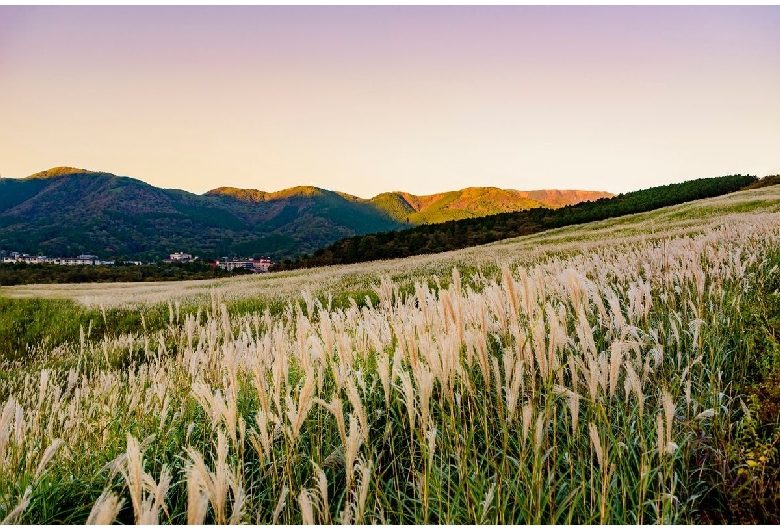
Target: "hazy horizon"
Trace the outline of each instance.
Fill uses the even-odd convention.
[[[776,96],[780,75],[780,7],[267,7],[1,7],[0,15],[0,175],[19,178],[60,165],[127,175],[159,187],[184,189],[198,194],[222,186],[275,191],[296,186],[315,186],[367,198],[398,189],[420,195],[470,187],[491,186],[508,189],[582,189],[621,192],[685,180],[736,173],[780,174],[780,98]]]

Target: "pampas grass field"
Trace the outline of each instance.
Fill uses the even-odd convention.
[[[20,354],[0,351],[0,516],[2,523],[144,523],[631,524],[722,522],[772,522],[779,493],[774,484],[779,433],[760,384],[769,384],[776,364],[780,275],[780,190],[770,187],[603,222],[566,228],[441,255],[222,280],[157,285],[33,286],[0,289],[0,297],[36,315],[41,305],[30,298],[70,300],[56,317],[64,323],[91,316],[59,340],[43,337]],[[133,326],[110,324],[119,313]]]

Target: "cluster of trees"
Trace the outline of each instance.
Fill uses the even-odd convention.
[[[140,282],[207,279],[243,274],[251,274],[249,270],[241,269],[228,272],[203,262],[132,265],[120,263],[113,265],[79,265],[69,266],[50,264],[9,263],[0,265],[0,286],[8,286],[40,283],[41,284],[104,282]]]
[[[276,264],[272,270],[284,270],[394,258],[446,251],[489,243],[497,240],[531,234],[549,229],[601,220],[624,215],[644,212],[689,201],[727,194],[760,182],[755,176],[738,175],[693,180],[681,183],[655,187],[556,209],[540,208],[420,226],[404,230],[349,237],[314,252],[312,256],[305,255],[295,260],[284,260]]]
[[[780,184],[780,173],[775,175],[768,175],[762,178],[757,180],[753,183],[745,187],[745,189],[755,189],[770,186],[776,185]]]

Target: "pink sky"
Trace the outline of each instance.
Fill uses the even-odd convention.
[[[771,7],[135,7],[4,7],[0,7],[0,175],[18,178],[53,166],[68,165],[132,176],[158,186],[188,189],[199,193],[222,185],[272,191],[297,185],[313,185],[369,197],[383,191],[402,190],[422,194],[476,185],[523,189],[554,188],[602,189],[617,192],[684,180],[739,172],[761,175],[780,172],[780,7]]]

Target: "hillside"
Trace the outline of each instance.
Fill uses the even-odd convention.
[[[66,168],[60,168],[21,179],[0,180],[0,240],[2,249],[51,255],[70,255],[92,253],[107,257],[134,259],[159,259],[174,251],[187,251],[204,257],[231,254],[288,256],[315,249],[345,236],[398,228],[399,224],[371,205],[356,203],[330,191],[298,188],[271,195],[260,202],[251,202],[251,192],[237,196],[213,193],[200,196],[180,190],[160,189],[133,178]]]
[[[450,221],[433,225],[425,225],[398,231],[369,234],[344,239],[315,252],[313,256],[304,256],[294,261],[286,260],[275,265],[274,270],[282,270],[405,257],[416,255],[441,252],[488,243],[502,239],[535,233],[552,228],[607,219],[624,215],[644,212],[693,200],[718,196],[733,192],[748,186],[764,184],[752,176],[730,175],[721,177],[694,180],[681,183],[654,187],[611,197],[602,198],[592,202],[582,202],[556,209],[540,207],[526,210]],[[773,177],[767,177],[764,181],[771,182]]]
[[[395,219],[415,225],[442,222],[543,207],[554,208],[614,196],[607,192],[571,190],[544,190],[524,191],[486,187],[470,187],[465,189],[424,196],[418,196],[404,192],[395,192],[385,193],[373,198],[371,202],[387,212]]]
[[[475,188],[425,197],[418,197],[401,192],[380,195],[370,200],[309,186],[300,186],[276,192],[221,187],[199,195],[180,190],[158,188],[133,178],[61,166],[23,178],[0,180],[0,250],[52,255],[96,254],[106,258],[154,260],[176,251],[185,251],[204,257],[228,255],[270,255],[278,260],[312,252],[345,237],[397,229],[406,226],[538,206],[540,199],[550,202],[580,200],[604,193],[598,192],[520,192],[490,188]]]

